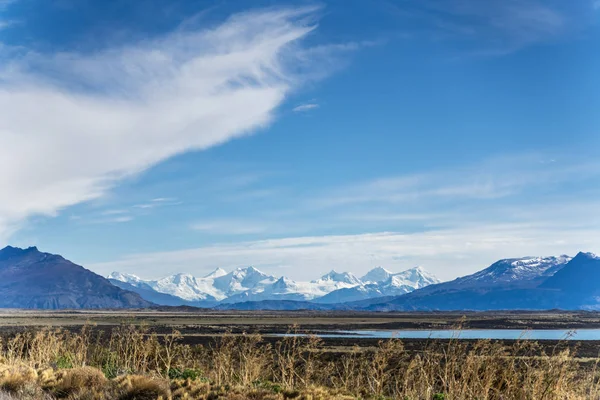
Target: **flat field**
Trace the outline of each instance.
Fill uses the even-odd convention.
[[[158,310],[64,310],[57,311],[45,310],[17,310],[5,309],[0,311],[0,334],[9,334],[44,327],[60,327],[77,332],[84,324],[100,330],[110,330],[119,325],[132,325],[143,326],[160,335],[171,333],[175,329],[183,335],[182,342],[188,344],[209,344],[225,333],[237,334],[250,333],[259,333],[270,343],[279,339],[268,335],[286,333],[293,327],[296,332],[314,334],[336,331],[367,330],[392,330],[475,329],[516,329],[525,331],[529,329],[550,329],[575,330],[600,328],[600,313],[555,311],[533,312],[518,311],[492,312],[392,312],[386,313],[364,312],[282,311],[216,311],[181,308],[166,308]],[[339,352],[352,346],[369,347],[376,345],[380,339],[368,338],[323,338],[323,345]],[[600,341],[581,341],[574,340],[560,344],[575,349],[574,354],[581,358],[598,357],[600,350]],[[419,351],[431,341],[423,339],[402,339],[408,351]],[[541,340],[541,344],[546,348],[555,347],[559,342],[555,340]],[[512,340],[500,340],[509,344]]]
[[[1,310],[0,315],[0,397],[13,400],[62,399],[139,399],[308,400],[393,399],[546,399],[551,400],[600,398],[599,341],[418,339],[387,340],[344,336],[320,339],[311,335],[334,331],[372,330],[497,329],[559,329],[565,331],[600,327],[600,314],[586,312],[382,313],[296,311],[292,312],[222,312],[183,308],[165,308],[156,310],[41,311],[29,310]],[[291,330],[304,336],[277,335]]]

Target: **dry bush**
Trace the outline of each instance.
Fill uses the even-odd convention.
[[[307,387],[312,384],[319,366],[319,361],[316,355],[319,348],[322,344],[322,340],[315,336],[302,336],[298,334],[298,327],[294,326],[288,331],[288,335],[279,340],[274,349],[273,374],[273,380],[283,385],[286,389],[290,389],[298,387]]]
[[[108,383],[108,381],[102,372],[102,371],[92,367],[78,367],[80,368],[69,369],[61,372],[58,376],[58,382],[54,387],[54,392],[58,398],[72,397],[76,393],[80,397],[85,393],[90,393],[95,394],[104,392]]]
[[[137,375],[133,375],[131,376],[127,376],[119,382],[119,391],[118,400],[166,400],[171,398],[169,382],[163,379]]]
[[[174,399],[202,399],[206,398],[211,391],[211,385],[206,382],[202,382],[198,380],[187,379],[185,380],[175,380],[171,382],[171,387],[172,395]]]
[[[5,392],[19,398],[28,399],[41,398],[43,395],[43,389],[37,385],[37,372],[33,369],[27,366],[21,365],[11,365],[9,366],[0,366],[0,391]]]
[[[226,333],[216,341],[214,345],[210,347],[206,356],[210,363],[203,368],[210,371],[209,377],[218,385],[225,385],[223,384],[248,386],[255,382],[269,377],[269,367],[272,361],[270,346],[264,344],[261,336],[256,334],[251,334],[233,335],[230,333]]]

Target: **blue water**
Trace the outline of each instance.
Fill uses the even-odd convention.
[[[600,340],[600,329],[581,329],[576,331],[562,330],[529,330],[499,329],[489,329],[487,330],[463,330],[459,331],[449,330],[366,330],[344,331],[333,331],[325,333],[320,333],[316,335],[323,338],[389,338],[434,339],[449,339],[453,338],[464,339],[519,339],[542,340]],[[290,334],[285,334],[284,336],[290,336]],[[297,335],[304,336],[302,333]]]

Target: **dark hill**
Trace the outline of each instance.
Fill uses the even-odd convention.
[[[150,302],[144,300],[137,294],[114,286],[106,279],[57,255],[41,252],[35,247],[23,249],[8,246],[0,251],[0,307],[5,308],[71,309],[90,308],[135,308],[152,306]]]

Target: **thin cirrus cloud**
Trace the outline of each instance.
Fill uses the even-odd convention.
[[[258,234],[267,232],[269,228],[263,224],[252,221],[242,220],[224,219],[222,220],[214,220],[198,222],[191,225],[191,229],[195,231],[211,234],[224,235],[243,235]]]
[[[420,2],[405,3],[401,6],[389,1],[387,5],[400,19],[419,24],[418,32],[426,32],[435,40],[451,39],[463,41],[470,46],[471,50],[483,55],[505,55],[532,45],[553,41],[565,35],[572,34],[593,21],[589,12],[595,8],[595,0],[568,1],[552,0],[545,1],[535,0],[492,0],[486,1],[464,0],[453,1],[439,0],[424,0]]]
[[[428,171],[379,178],[332,189],[309,201],[311,207],[319,208],[336,207],[341,205],[364,204],[409,204],[413,203],[424,204],[476,201],[480,204],[485,201],[491,202],[509,198],[527,200],[538,194],[554,190],[562,190],[564,184],[581,185],[583,190],[595,187],[600,178],[600,161],[584,159],[572,160],[562,157],[559,162],[547,155],[530,153],[493,157],[482,162],[446,170]]]
[[[203,233],[230,235],[255,235],[256,239],[233,243],[218,242],[187,250],[129,255],[110,262],[85,265],[100,273],[109,273],[113,270],[136,273],[141,264],[149,277],[184,271],[199,275],[217,267],[230,268],[253,265],[275,275],[285,275],[295,279],[311,279],[334,267],[359,274],[378,265],[397,271],[418,265],[423,266],[443,279],[449,279],[478,270],[501,258],[566,254],[573,255],[579,251],[599,251],[597,239],[600,235],[600,205],[599,196],[600,162],[582,160],[569,161],[564,158],[530,154],[506,156],[449,171],[425,172],[419,174],[379,179],[333,190],[319,197],[298,199],[298,203],[289,205],[295,213],[264,219],[262,224],[243,220],[213,220],[199,224],[194,228]],[[342,232],[355,231],[355,234],[313,234],[318,223],[311,223],[311,229],[301,232],[304,220],[317,221],[326,228]],[[277,231],[279,238],[264,238],[263,233],[273,234],[273,220],[284,230]]]
[[[320,106],[316,103],[305,103],[307,104],[302,104],[295,107],[294,107],[292,111],[297,112],[306,112],[317,108]]]
[[[7,61],[0,70],[0,169],[10,172],[0,175],[0,238],[5,238],[29,217],[36,215],[55,215],[66,207],[100,197],[121,179],[140,172],[178,153],[205,149],[251,133],[273,121],[275,109],[284,102],[288,94],[303,83],[302,70],[287,67],[299,58],[307,72],[313,66],[307,56],[310,52],[302,40],[316,28],[314,21],[317,7],[268,9],[234,15],[217,27],[198,31],[178,31],[150,41],[109,49],[93,54],[64,53],[46,54],[19,51],[20,56]]]
[[[519,223],[515,224],[500,224],[405,234],[386,232],[353,235],[296,237],[235,243],[216,244],[193,249],[158,253],[134,254],[112,262],[85,265],[99,273],[107,274],[114,271],[139,273],[138,267],[144,264],[145,278],[156,278],[169,273],[187,272],[199,275],[218,267],[230,269],[251,264],[275,275],[286,275],[299,280],[312,279],[334,267],[359,274],[379,265],[398,271],[420,264],[443,279],[447,279],[473,272],[509,255],[519,256],[532,255],[554,255],[558,250],[572,255],[581,250],[598,250],[594,240],[600,233],[598,228],[545,223],[537,225]],[[165,272],[164,265],[169,265],[170,270]]]

